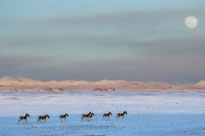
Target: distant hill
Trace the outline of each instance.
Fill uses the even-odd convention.
[[[104,80],[96,82],[80,81],[74,81],[70,80],[58,81],[52,80],[54,81],[45,81],[47,82],[35,80],[19,77],[11,77],[7,76],[5,77],[0,78],[0,91],[4,90],[13,91],[35,90],[40,91],[40,90],[55,91],[65,91],[82,90],[103,91],[107,91],[128,90],[205,90],[205,81],[200,81],[200,82],[196,84],[184,85],[171,85],[167,83],[157,82],[139,82],[120,80]]]
[[[201,81],[196,84],[196,85],[203,86],[205,86],[205,81]]]
[[[34,82],[36,81],[31,79],[20,77],[15,77],[5,76],[1,78],[0,77],[0,81],[11,82]]]

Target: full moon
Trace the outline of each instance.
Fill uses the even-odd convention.
[[[196,17],[194,16],[189,16],[185,18],[185,24],[188,28],[192,29],[196,27],[197,27],[198,23],[198,21]]]

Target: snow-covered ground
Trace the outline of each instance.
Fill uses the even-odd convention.
[[[149,91],[109,91],[111,92],[77,91],[60,92],[36,91],[12,92],[4,91],[0,93],[0,136],[13,136],[20,135],[18,136],[37,135],[56,135],[63,136],[61,135],[82,136],[99,136],[103,135],[114,136],[136,135],[145,136],[159,136],[163,135],[186,136],[188,135],[205,136],[205,91],[161,91],[151,90]],[[90,111],[96,113],[96,116],[89,122],[79,120],[82,113],[87,113]],[[36,121],[38,115],[43,115],[48,113],[51,117],[46,124],[38,124]],[[31,116],[26,124],[16,124],[20,115],[24,115],[28,112]],[[123,112],[125,109],[128,113],[124,120],[117,120],[115,117],[117,112]],[[66,122],[61,123],[58,117],[59,114],[63,114],[68,112],[70,116]],[[110,120],[102,120],[102,113],[110,112],[110,110],[113,114]]]
[[[9,117],[0,117],[1,130],[0,133],[1,136],[35,136],[39,135],[44,136],[88,136],[136,136],[134,135],[143,136],[205,136],[205,116],[200,114],[201,115],[191,114],[187,115],[183,114],[173,114],[175,115],[167,114],[158,115],[156,114],[130,114],[123,120],[118,121],[113,117],[108,121],[102,120],[102,115],[97,115],[92,121],[88,122],[84,121],[83,123],[80,119],[80,115],[76,114],[74,115],[70,115],[70,118],[65,122],[61,123],[58,116],[52,116],[45,125],[44,123],[40,124],[36,123],[36,116],[32,116],[29,120],[29,124],[22,124],[16,125],[17,117],[7,118]]]

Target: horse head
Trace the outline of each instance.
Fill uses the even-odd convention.
[[[127,112],[125,111],[122,113],[127,115]]]
[[[88,115],[95,116],[95,114],[91,112],[89,112]]]
[[[24,116],[29,117],[30,117],[30,115],[28,113]]]

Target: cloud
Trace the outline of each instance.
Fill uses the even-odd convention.
[[[180,82],[184,82],[188,81],[192,82],[196,82],[204,78],[205,74],[204,75],[205,64],[202,62],[201,57],[194,57],[186,58],[188,57],[170,58],[166,58],[156,59],[151,57],[143,60],[142,61],[133,59],[125,60],[99,61],[79,63],[78,62],[72,63],[52,63],[52,59],[29,57],[5,57],[1,57],[0,61],[1,67],[0,76],[13,76],[24,77],[41,80],[78,80],[97,81],[105,79],[109,79],[113,80],[120,79],[132,81],[163,81],[172,82],[176,81]]]
[[[66,44],[69,45],[79,45],[86,44],[86,46],[92,45],[96,46],[101,45],[112,45],[112,42],[116,42],[131,41],[143,41],[156,39],[173,38],[193,35],[193,33],[187,32],[184,23],[184,19],[186,16],[193,15],[197,16],[199,20],[199,27],[202,29],[205,25],[205,17],[204,13],[205,11],[203,7],[197,7],[199,8],[185,9],[177,10],[167,9],[148,11],[130,11],[117,13],[101,14],[94,16],[63,16],[55,18],[50,18],[27,20],[21,20],[13,22],[8,22],[7,28],[4,24],[4,27],[11,32],[10,36],[4,36],[0,37],[2,46],[16,46],[14,45],[23,46],[53,46]],[[199,29],[197,35],[204,35],[204,32]]]
[[[75,80],[84,80],[93,81],[105,79],[119,79],[145,81],[166,81],[170,82],[177,81],[197,81],[201,80],[205,77],[204,73],[205,65],[202,61],[205,57],[205,49],[204,45],[205,41],[203,28],[205,27],[204,14],[205,10],[202,8],[196,8],[194,9],[183,9],[176,11],[170,9],[166,9],[153,11],[132,11],[126,12],[105,14],[93,16],[80,17],[68,17],[50,18],[30,20],[21,20],[16,22],[4,23],[3,29],[0,33],[0,49],[2,54],[22,54],[21,56],[5,55],[0,55],[0,75],[4,76],[8,75],[13,76],[19,76],[42,80],[64,80],[68,79]],[[199,25],[196,29],[191,31],[184,26],[184,18],[189,15],[196,15],[199,19]],[[109,56],[109,59],[99,59],[99,54],[103,54],[102,56]],[[64,58],[60,57],[71,53],[75,55]],[[81,61],[70,62],[70,59],[74,60],[79,57]],[[46,54],[53,55],[54,58],[44,57]],[[85,60],[83,59],[90,55],[93,58],[98,58],[91,60],[90,57]],[[114,58],[112,53],[120,56]],[[131,58],[125,58],[126,54]],[[30,55],[25,55],[25,53],[30,53]],[[6,31],[8,33],[2,33]]]
[[[0,55],[0,74],[1,76],[14,75],[12,76],[22,75],[22,76],[27,73],[28,75],[32,75],[32,71],[34,69],[38,69],[40,67],[44,67],[46,64],[47,68],[49,66],[51,66],[53,60],[54,62],[55,58],[51,57],[45,57],[47,56],[41,57],[37,56],[21,55]],[[31,73],[29,73],[30,71]]]
[[[203,7],[197,7],[195,8],[191,8],[176,10],[178,9],[164,9],[158,10],[138,11],[130,11],[114,13],[100,14],[93,16],[77,16],[73,17],[71,16],[65,16],[54,18],[47,18],[39,20],[34,20],[30,23],[42,25],[81,25],[85,24],[86,25],[90,24],[91,25],[95,24],[102,25],[119,25],[119,26],[123,23],[127,23],[135,25],[139,25],[141,24],[145,25],[149,24],[154,25],[152,24],[157,24],[163,20],[164,22],[166,19],[170,20],[182,18],[184,19],[185,17],[190,15],[203,16],[205,11]]]
[[[177,38],[164,39],[149,41],[139,42],[135,42],[129,41],[122,43],[118,43],[118,45],[121,44],[126,45],[133,53],[137,51],[135,50],[143,50],[144,55],[148,55],[154,57],[152,56],[157,56],[161,57],[166,56],[185,56],[183,55],[190,56],[190,57],[194,55],[200,56],[204,56],[205,48],[204,44],[205,40],[205,37],[186,37],[180,38],[181,37]]]

